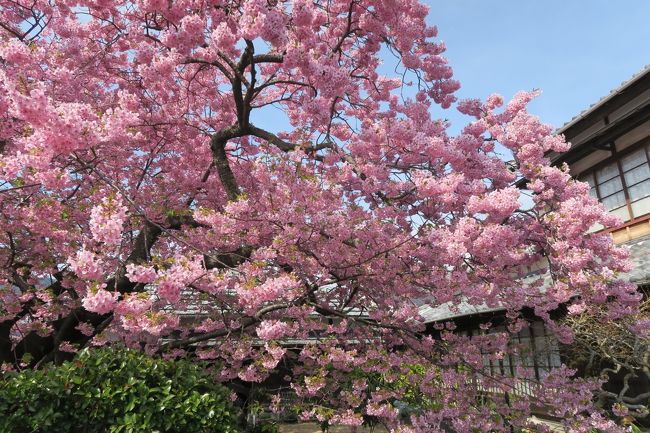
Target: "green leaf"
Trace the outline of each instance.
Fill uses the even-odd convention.
[[[74,360],[38,371],[26,370],[19,373],[7,373],[0,385],[0,413],[10,413],[10,417],[0,417],[0,431],[52,431],[67,433],[77,432],[100,433],[153,432],[223,433],[236,431],[237,413],[228,398],[229,390],[214,382],[199,367],[188,362],[152,359],[137,351],[111,349],[82,350]]]

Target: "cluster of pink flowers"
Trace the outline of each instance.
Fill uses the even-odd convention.
[[[122,202],[122,198],[120,194],[110,194],[102,199],[100,203],[92,208],[89,222],[90,230],[95,240],[110,245],[116,245],[120,243],[123,226],[127,216],[127,209]]]
[[[386,403],[381,404],[372,402],[366,407],[366,412],[368,415],[375,416],[387,419],[393,419],[397,416],[398,410],[390,404]]]
[[[3,285],[0,289],[0,323],[6,320],[9,320],[14,317],[17,313],[21,311],[22,307],[22,303],[28,301],[26,300],[24,301],[19,298],[9,285]]]
[[[93,335],[95,329],[93,325],[87,322],[81,322],[74,328],[78,330],[82,333],[82,334],[86,336],[90,336]]]
[[[285,15],[280,11],[273,8],[269,8],[267,2],[263,0],[250,0],[245,3],[242,17],[239,21],[241,36],[252,40],[258,37],[273,44],[275,47],[282,48],[286,45],[287,41],[285,21]]]
[[[205,272],[202,263],[201,258],[197,256],[189,258],[179,255],[173,257],[173,264],[167,269],[158,273],[158,277],[155,281],[157,285],[156,292],[160,298],[171,303],[177,303],[180,299],[182,290],[189,284],[201,277]],[[152,277],[152,269],[147,271],[146,277]]]
[[[242,380],[248,382],[261,382],[265,376],[261,374],[261,373],[254,365],[250,365],[245,368],[238,373],[238,377]]]
[[[116,313],[123,315],[138,316],[144,315],[152,306],[153,302],[149,294],[145,292],[141,293],[134,293],[126,295],[124,297],[115,309]]]
[[[287,349],[282,347],[278,345],[271,345],[267,343],[265,345],[265,350],[266,350],[268,354],[270,354],[273,359],[278,361],[282,359],[282,358],[285,354],[287,350]]]
[[[245,283],[238,287],[238,293],[240,301],[244,306],[250,309],[255,309],[267,302],[271,302],[276,300],[291,293],[291,291],[297,284],[296,280],[290,275],[279,275],[281,276],[268,278],[263,283],[251,287]]]
[[[346,366],[349,364],[354,363],[355,359],[355,355],[357,354],[356,350],[346,350],[338,347],[334,347],[329,349],[327,353],[327,357],[332,364],[336,366]]]
[[[472,196],[468,202],[467,207],[469,212],[477,214],[485,214],[489,217],[491,221],[500,221],[509,216],[520,207],[519,196],[520,198],[520,191],[516,186],[512,186],[499,190],[492,191],[482,197]]]
[[[160,336],[164,332],[172,330],[178,327],[180,319],[175,313],[149,313],[140,317],[139,324],[139,329],[154,336]]]
[[[126,267],[127,274],[126,275],[129,280],[133,282],[142,283],[146,284],[154,282],[157,276],[156,270],[152,266],[148,266],[129,264]]]
[[[314,376],[310,377],[305,377],[304,381],[305,383],[305,387],[308,393],[308,395],[313,396],[326,385],[326,381],[324,377],[320,376]]]
[[[291,325],[283,321],[279,320],[264,320],[257,326],[256,332],[259,337],[264,340],[273,340],[282,338],[288,336],[292,331]]]
[[[265,369],[270,370],[276,367],[286,352],[287,350],[278,345],[269,345],[268,342],[265,346],[265,353],[261,359],[262,365]]]
[[[63,341],[59,346],[58,350],[69,353],[75,353],[79,350],[78,349],[70,343],[66,341]]]
[[[82,305],[86,310],[100,314],[104,314],[112,312],[119,298],[119,292],[109,292],[102,287],[92,286],[88,288],[88,292],[82,300]]]
[[[68,258],[68,262],[72,271],[79,277],[90,280],[100,280],[104,272],[102,268],[103,263],[99,257],[85,247],[78,251],[75,257]]]
[[[211,40],[214,45],[222,49],[233,46],[236,41],[236,34],[226,21],[218,24],[211,34]]]
[[[363,416],[348,409],[341,413],[336,414],[330,419],[330,423],[337,425],[355,426],[359,426],[363,425]]]
[[[177,327],[179,323],[179,316],[173,313],[145,311],[147,303],[144,303],[136,308],[143,311],[135,314],[125,313],[121,315],[119,323],[122,328],[130,333],[146,333],[151,335],[157,337],[168,331]],[[124,307],[120,306],[119,310],[126,311]]]

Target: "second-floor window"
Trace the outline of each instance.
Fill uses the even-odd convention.
[[[650,142],[638,148],[581,176],[580,180],[587,182],[591,187],[591,195],[599,199],[608,211],[627,221],[633,220],[650,213]]]

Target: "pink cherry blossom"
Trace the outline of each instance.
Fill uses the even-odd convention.
[[[281,338],[287,336],[291,331],[291,326],[285,322],[276,320],[263,320],[256,330],[257,335],[264,340],[272,340]]]
[[[153,267],[137,265],[131,264],[126,265],[127,274],[126,275],[129,280],[133,282],[144,283],[151,283],[155,280],[157,275],[155,270]]]
[[[262,383],[287,360],[286,382],[303,398],[300,412],[321,421],[359,426],[365,415],[377,417],[396,431],[507,431],[529,428],[528,415],[540,401],[572,431],[615,430],[591,399],[601,382],[577,378],[563,366],[539,379],[532,369],[520,367],[515,376],[482,376],[485,361],[501,365],[520,350],[508,344],[508,335],[485,323],[484,335],[461,335],[450,322],[425,326],[422,312],[429,308],[457,314],[470,308],[504,309],[504,328],[521,333],[528,324],[521,311],[532,311],[561,342],[571,342],[573,333],[551,313],[566,305],[572,316],[596,308],[609,320],[625,320],[633,331],[645,336],[647,322],[631,320],[638,313],[639,293],[620,276],[630,270],[625,249],[615,246],[607,232],[591,233],[591,227],[610,228],[619,223],[589,193],[589,186],[571,179],[568,167],[551,166],[548,153],[566,151],[570,145],[526,109],[538,92],[520,92],[508,101],[498,95],[456,102],[458,86],[437,28],[427,20],[428,7],[419,0],[168,1],[158,0],[99,2],[59,0],[51,4],[41,0],[0,7],[0,208],[0,324],[11,347],[0,351],[0,362],[15,369],[38,366],[42,359],[59,359],[53,351],[118,343],[170,358],[197,356],[218,365],[217,380]],[[433,402],[404,425],[396,418],[393,402],[405,400],[412,391]],[[485,388],[495,388],[517,398],[479,406]],[[516,180],[524,178],[532,195],[530,209],[521,210]],[[515,394],[521,379],[542,381],[532,396]],[[447,108],[466,114],[466,124],[450,125]],[[21,33],[38,17],[44,18],[29,36]],[[268,123],[265,107],[285,120]],[[30,334],[42,337],[42,348],[29,343]]]
[[[93,280],[100,280],[103,274],[102,263],[101,259],[92,252],[84,248],[77,252],[75,257],[68,258],[68,262],[72,271],[76,273],[81,278]]]
[[[86,310],[100,314],[104,314],[113,310],[119,297],[119,293],[115,292],[110,292],[102,288],[90,287],[87,295],[83,298],[82,303],[83,306]]]
[[[86,336],[90,336],[93,335],[94,328],[91,323],[85,322],[80,322],[76,327],[75,329],[79,330],[82,334]]]
[[[89,222],[92,235],[95,240],[111,245],[119,243],[123,225],[126,218],[127,210],[122,203],[121,195],[109,195],[103,198],[100,203],[92,208]]]
[[[334,415],[331,419],[332,424],[337,424],[351,426],[361,426],[363,423],[363,419],[360,414],[354,413],[350,410],[348,410],[342,413]]]

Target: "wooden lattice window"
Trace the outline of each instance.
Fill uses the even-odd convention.
[[[587,182],[591,187],[590,194],[600,200],[608,211],[618,216],[624,221],[629,221],[637,219],[650,213],[650,143],[646,143],[637,148],[607,161],[594,169],[580,176],[580,180]]]

